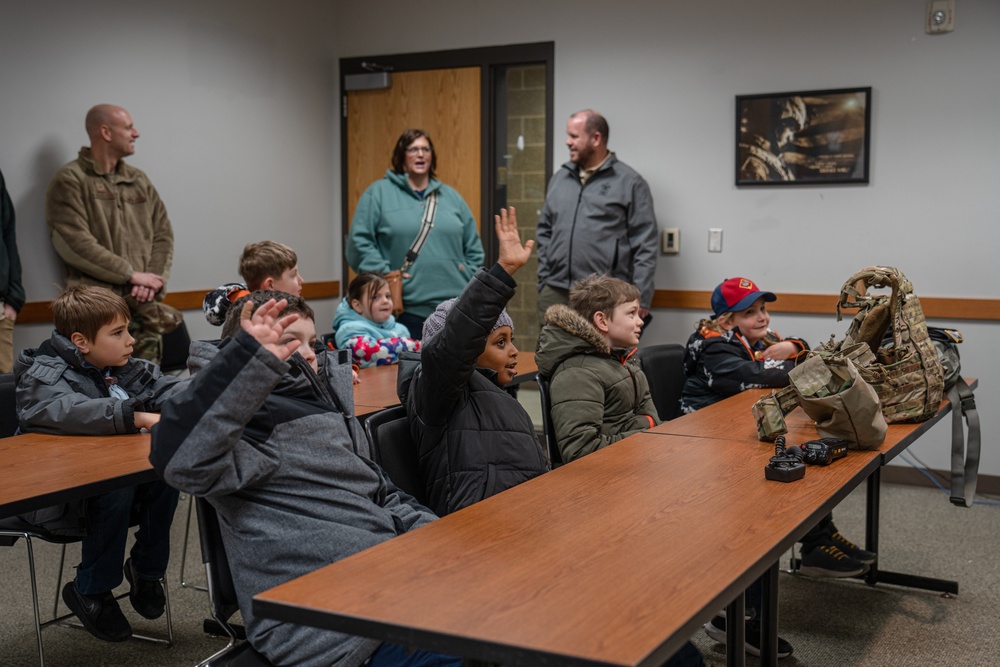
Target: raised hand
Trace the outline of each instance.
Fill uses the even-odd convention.
[[[516,211],[513,206],[508,209],[501,209],[500,214],[495,216],[495,227],[498,240],[499,254],[498,263],[511,276],[528,261],[535,241],[531,238],[522,245],[517,226]]]
[[[281,317],[281,313],[288,303],[285,299],[278,301],[272,299],[254,310],[252,302],[248,300],[243,306],[241,313],[240,322],[242,328],[256,339],[262,346],[273,354],[280,360],[285,361],[301,346],[301,340],[293,339],[281,342],[285,329],[299,318],[299,314],[292,314]]]

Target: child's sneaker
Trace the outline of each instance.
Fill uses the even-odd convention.
[[[745,651],[751,655],[759,657],[761,653],[761,624],[758,619],[745,621]],[[722,644],[726,645],[726,618],[716,615],[712,620],[705,624],[704,628],[709,637]],[[793,648],[787,641],[778,637],[777,655],[779,659],[787,657],[792,654]]]
[[[818,545],[809,552],[803,552],[799,572],[804,575],[820,577],[834,577],[841,578],[852,577],[868,572],[868,565],[849,556],[832,543]]]
[[[847,539],[837,531],[831,535],[831,540],[835,546],[850,557],[868,565],[874,564],[877,558],[876,553],[862,549]]]

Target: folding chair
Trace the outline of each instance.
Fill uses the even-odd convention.
[[[246,637],[243,627],[230,622],[231,617],[239,610],[236,591],[215,508],[206,499],[191,496],[197,513],[203,561],[207,577],[207,589],[213,621],[205,620],[205,631],[214,633],[214,628],[221,628],[228,641],[227,645],[198,664],[197,667],[205,667],[221,665],[252,667],[270,667],[271,663],[251,646]]]
[[[374,459],[398,488],[413,497],[422,504],[426,504],[423,480],[420,474],[418,450],[412,439],[406,414],[406,407],[401,405],[382,410],[369,416],[365,422],[365,430],[372,448]]]
[[[536,380],[539,390],[541,405],[542,420],[543,432],[545,437],[550,464],[553,469],[563,464],[562,456],[557,444],[554,427],[551,417],[550,378],[541,374],[537,374]]]

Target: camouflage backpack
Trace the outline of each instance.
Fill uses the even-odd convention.
[[[900,270],[892,267],[872,266],[857,272],[844,283],[837,306],[838,322],[842,317],[841,309],[858,309],[844,339],[825,343],[815,351],[819,354],[856,350],[852,355],[860,374],[877,392],[886,422],[920,422],[932,417],[940,407],[944,388],[943,371],[937,350],[930,337],[921,305],[910,282]],[[891,293],[870,294],[869,289],[891,288]]]
[[[943,398],[943,373],[937,350],[930,338],[921,305],[906,277],[896,268],[872,266],[853,274],[843,286],[837,305],[838,320],[842,319],[841,309],[858,309],[845,337],[838,341],[834,338],[808,352],[808,359],[819,357],[828,366],[853,366],[859,379],[874,389],[885,423],[923,421],[935,415]],[[791,385],[762,398],[752,407],[759,439],[769,440],[786,431],[784,416],[804,401],[800,391],[796,389],[795,373],[809,373],[801,364],[789,374]],[[833,380],[845,380],[839,373],[828,374],[832,383],[820,392],[818,396],[836,394],[839,390]],[[856,446],[867,448],[879,445],[881,438],[873,436],[866,442],[857,441]],[[891,293],[869,294],[871,288],[891,288]],[[853,381],[843,383],[848,388]]]

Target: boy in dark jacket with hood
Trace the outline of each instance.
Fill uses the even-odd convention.
[[[489,270],[479,270],[458,298],[444,302],[425,320],[420,362],[401,358],[400,401],[406,405],[412,433],[419,449],[421,470],[431,508],[442,516],[524,482],[548,470],[548,464],[536,436],[532,421],[518,401],[502,388],[515,377],[518,351],[513,342],[513,324],[504,307],[515,291],[514,273],[528,261],[534,241],[529,240],[522,246],[516,224],[516,212],[513,207],[494,218],[499,245],[499,261]]]
[[[135,433],[150,428],[159,420],[158,410],[165,400],[184,385],[175,377],[163,375],[154,363],[131,357],[134,339],[129,333],[129,307],[121,297],[102,287],[79,285],[68,289],[51,303],[56,331],[39,348],[23,350],[15,365],[17,405],[20,431],[72,435],[110,435]],[[128,640],[133,633],[112,592],[122,582],[122,564],[133,507],[139,511],[139,530],[129,558],[124,563],[124,575],[131,584],[130,603],[144,618],[155,619],[165,612],[165,596],[161,583],[169,558],[169,533],[179,494],[159,480],[107,493],[87,499],[88,532],[82,541],[82,553],[75,580],[67,583],[62,592],[64,601],[91,634],[100,639],[114,642]]]
[[[352,370],[346,352],[317,347],[313,312],[300,297],[260,290],[235,303],[228,313],[221,343],[195,341],[189,363],[194,375],[188,390],[167,402],[152,441],[151,463],[169,484],[186,492],[206,497],[216,510],[250,643],[273,663],[300,667],[456,666],[462,664],[458,658],[420,651],[409,653],[399,645],[254,616],[252,596],[432,521],[435,515],[398,490],[372,460],[367,440],[353,412]]]

